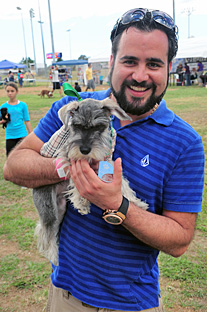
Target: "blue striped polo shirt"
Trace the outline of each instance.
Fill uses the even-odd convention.
[[[121,225],[115,226],[106,223],[102,218],[102,210],[91,204],[91,213],[87,215],[81,215],[69,205],[61,227],[59,245],[59,266],[53,266],[52,281],[55,286],[67,290],[80,300],[95,307],[129,311],[143,310],[158,306],[158,298],[160,294],[159,283],[159,273],[157,259],[159,251],[148,246],[137,239]],[[204,179],[204,154],[202,142],[200,136],[185,122],[168,109],[163,99],[158,108],[152,115],[121,128],[119,120],[115,117],[112,123],[117,132],[117,139],[114,158],[122,157],[123,173],[136,193],[138,197],[147,202],[151,213],[162,214],[163,209],[182,212],[200,212]],[[33,132],[45,143],[55,131],[62,125],[57,115],[57,110],[74,98],[65,97],[59,101],[54,103],[52,107]],[[81,93],[82,98],[91,97],[100,100],[109,96],[110,90],[91,93]]]

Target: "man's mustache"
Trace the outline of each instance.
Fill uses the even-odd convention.
[[[125,80],[123,84],[125,85],[123,86],[132,87],[130,86],[136,87],[140,87],[144,88],[149,89],[154,87],[154,84],[153,83],[149,84],[146,83],[146,81],[138,82],[135,80]]]

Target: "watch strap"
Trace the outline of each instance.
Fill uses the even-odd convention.
[[[124,220],[126,218],[127,210],[128,212],[129,203],[128,199],[123,196],[122,202],[118,210],[117,211],[117,212],[122,219]]]

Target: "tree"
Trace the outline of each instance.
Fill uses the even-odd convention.
[[[86,55],[82,55],[77,59],[80,60],[88,60],[88,56],[87,58]]]
[[[22,58],[22,61],[21,59],[20,64],[27,64],[26,59],[27,58]],[[33,61],[29,56],[27,59],[28,63],[34,63],[34,59]]]

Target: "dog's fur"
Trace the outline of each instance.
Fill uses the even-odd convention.
[[[2,128],[6,128],[7,126],[7,124],[10,120],[11,122],[10,115],[8,112],[7,108],[6,107],[2,107],[4,108],[1,108],[1,115],[0,120],[6,120],[6,122],[2,124]]]
[[[37,95],[42,97],[40,98],[45,97],[46,94],[48,97],[49,98],[53,96],[53,90],[49,91],[50,90],[42,90],[40,94]]]
[[[58,113],[60,118],[64,125],[66,130],[68,129],[70,134],[66,142],[56,153],[57,158],[62,158],[68,167],[70,159],[78,160],[84,158],[90,163],[93,158],[99,161],[105,160],[106,155],[110,154],[111,150],[111,142],[110,115],[112,114],[123,120],[130,119],[126,113],[117,104],[108,98],[102,101],[99,101],[91,99],[87,99],[80,102],[71,102],[60,109]],[[55,185],[41,187],[33,190],[33,200],[40,216],[40,220],[36,228],[36,233],[38,237],[38,247],[40,252],[47,258],[57,265],[58,263],[58,244],[59,226],[63,219],[66,209],[66,200],[65,193],[75,208],[82,214],[86,214],[90,212],[90,202],[86,199],[81,197],[71,178],[69,181],[65,181]],[[135,192],[130,189],[128,181],[123,176],[122,183],[122,193],[129,201],[142,208],[147,209],[148,205],[137,198]]]

